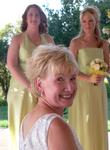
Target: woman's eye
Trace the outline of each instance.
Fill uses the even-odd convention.
[[[34,15],[37,17],[40,15],[38,14]]]
[[[32,16],[32,13],[30,13],[29,16]]]
[[[93,22],[93,20],[88,21],[91,22]]]
[[[85,23],[87,21],[84,20],[81,22]]]
[[[69,80],[74,81],[76,80],[76,76],[74,76]]]
[[[58,81],[62,81],[65,80],[61,77],[60,77],[56,80]]]

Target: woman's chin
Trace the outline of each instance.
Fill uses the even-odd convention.
[[[70,107],[73,103],[73,99],[71,100],[65,100],[65,105],[64,103],[65,107]]]

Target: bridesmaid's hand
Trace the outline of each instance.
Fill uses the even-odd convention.
[[[94,74],[90,76],[90,82],[96,84],[96,85],[100,83],[100,82],[104,80],[104,76],[100,75],[98,75]]]

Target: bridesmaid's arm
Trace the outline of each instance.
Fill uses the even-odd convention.
[[[18,34],[20,35],[17,35],[13,38],[11,43],[8,49],[7,60],[7,66],[10,72],[15,79],[22,83],[22,85],[24,85],[27,89],[30,88],[30,82],[28,80],[20,67],[19,62],[19,52],[21,40],[22,34]]]
[[[78,77],[78,79],[86,81],[90,83],[96,83],[96,84],[100,83],[100,82],[102,78],[100,75],[94,75],[96,74],[91,75],[85,74],[81,72],[79,72],[77,79]],[[74,55],[77,61],[77,58],[80,44],[80,40],[76,38],[77,39],[72,39],[70,43],[69,49],[71,50]]]
[[[78,43],[77,39],[75,39],[73,38],[70,43],[69,48],[71,52],[72,50],[72,52],[76,59],[77,61],[78,49]]]
[[[86,81],[90,83],[92,83],[99,84],[103,78],[101,75],[91,74],[93,75],[88,75],[81,72],[79,72],[78,79]]]
[[[109,41],[103,40],[103,49],[104,57],[104,61],[107,63],[108,67],[108,71],[110,71],[110,65],[109,58],[110,60],[109,56],[110,58],[109,54],[110,56],[109,51],[110,50],[109,47],[110,44],[107,42]]]

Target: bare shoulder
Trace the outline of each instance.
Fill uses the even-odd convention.
[[[81,41],[80,37],[75,37],[77,38],[73,38],[70,42],[69,49],[73,52],[76,57],[77,57],[78,50],[80,49],[81,45]]]
[[[77,150],[77,149],[74,137],[71,129],[66,122],[64,122],[60,117],[59,119],[58,117],[54,119],[51,124],[49,130],[48,137],[48,141],[50,150],[67,150],[69,146],[69,150]],[[68,136],[68,141],[67,139]]]
[[[76,37],[72,38],[72,41],[76,42],[80,42],[81,38],[80,40],[80,37]]]
[[[49,43],[53,43],[54,45],[54,40],[52,36],[46,33],[44,35],[46,39],[48,42]]]
[[[72,47],[72,46],[77,48],[78,50],[81,46],[82,41],[80,37],[75,37],[77,38],[73,38],[70,42],[70,47]]]
[[[106,40],[102,40],[102,45],[104,57],[105,62],[109,65],[107,66],[110,66],[109,63],[110,65],[109,60],[109,55],[110,45],[108,41]],[[108,67],[108,69],[109,69],[109,68]]]
[[[24,33],[19,33],[15,35],[14,38],[20,39],[23,34]]]
[[[16,35],[12,38],[11,44],[20,44],[20,43],[22,39],[23,33],[20,33]]]
[[[21,41],[22,39],[22,33],[15,35],[12,39],[11,43],[8,49],[8,57],[10,60],[10,57],[16,58],[18,55],[19,50]]]
[[[110,54],[109,53],[110,45],[108,41],[104,39],[103,41],[102,39],[102,46],[104,54],[106,54],[106,56]]]
[[[59,130],[59,129],[63,127],[64,128],[67,130],[71,130],[70,129],[67,123],[62,119],[58,117],[56,117],[53,121],[51,125],[51,129],[55,129],[55,128]],[[62,132],[62,131],[61,130],[61,132]]]

